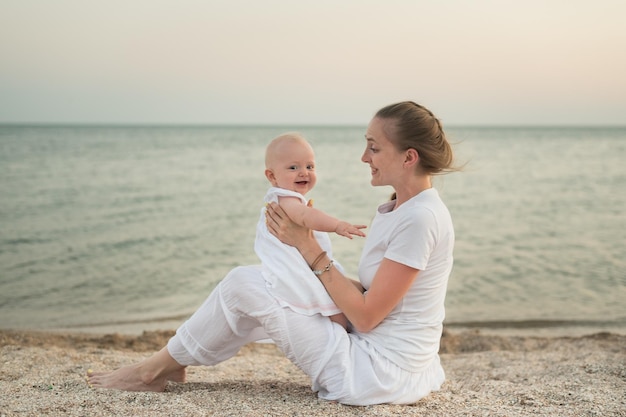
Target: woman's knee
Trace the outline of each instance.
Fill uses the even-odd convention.
[[[258,304],[265,304],[264,299],[270,296],[265,287],[265,282],[262,276],[260,268],[255,266],[242,266],[232,269],[220,283],[216,289],[219,293],[222,300],[231,307],[242,307],[246,309]]]
[[[238,266],[229,272],[220,283],[220,286],[226,287],[231,290],[241,291],[241,288],[253,287],[258,288],[259,284],[263,282],[263,279],[259,268],[251,266]]]

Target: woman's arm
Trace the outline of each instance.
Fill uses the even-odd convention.
[[[297,225],[291,221],[279,205],[273,204],[268,207],[268,229],[278,238],[285,243],[297,248],[310,266],[314,269],[320,271],[330,265],[329,269],[318,276],[320,280],[335,303],[345,314],[357,331],[368,332],[377,326],[391,311],[404,296],[415,279],[419,271],[402,264],[386,259],[380,265],[371,286],[365,294],[358,287],[354,285],[354,281],[347,278],[331,265],[331,261],[327,256],[323,256],[315,265],[311,265],[323,251],[309,229]]]

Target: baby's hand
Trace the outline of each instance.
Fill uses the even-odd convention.
[[[366,225],[353,225],[347,222],[343,221],[339,221],[335,230],[336,234],[352,239],[352,235],[363,237],[367,236],[359,229],[363,229],[367,227]]]

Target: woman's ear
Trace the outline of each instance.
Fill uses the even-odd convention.
[[[416,149],[410,148],[406,151],[404,165],[406,167],[410,167],[415,165],[419,163],[419,154]]]

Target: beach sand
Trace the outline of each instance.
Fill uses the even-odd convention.
[[[164,393],[143,393],[90,389],[83,379],[87,369],[108,370],[140,360],[165,345],[173,331],[151,331],[139,336],[113,334],[106,335],[0,330],[0,416],[364,416],[626,416],[626,335],[605,332],[575,337],[544,337],[483,334],[479,331],[444,331],[440,356],[448,378],[441,390],[410,406],[388,405],[354,407],[321,400],[312,392],[308,378],[279,352],[273,344],[249,344],[233,358],[217,366],[188,368],[188,383],[170,383]]]

